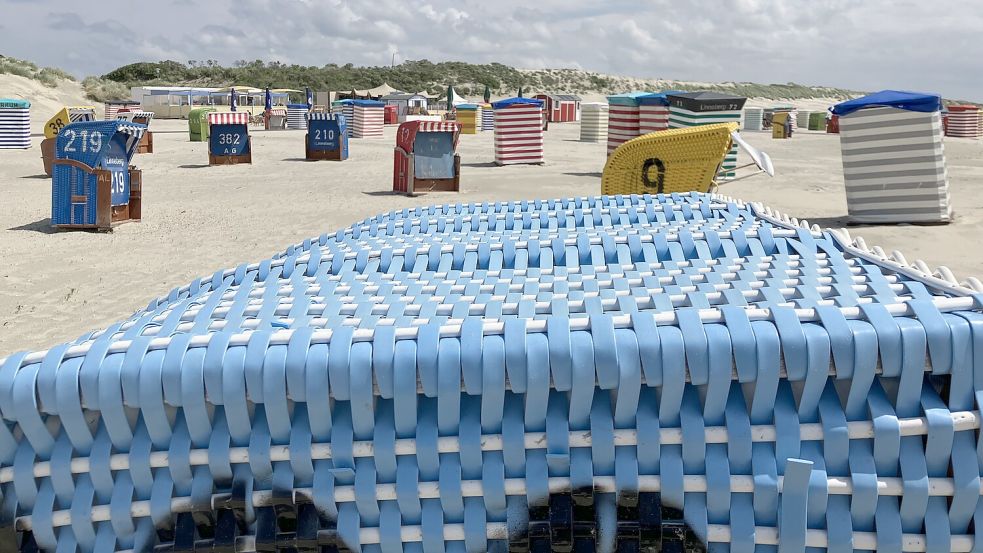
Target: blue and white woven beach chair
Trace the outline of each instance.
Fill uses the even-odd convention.
[[[214,273],[162,297],[128,320],[43,352],[13,354],[0,363],[0,551],[353,551],[633,551],[707,544],[712,551],[979,551],[974,529],[981,521],[980,400],[983,396],[983,297],[977,280],[965,286],[867,246],[726,197],[697,195],[600,197],[409,208],[371,218],[346,229],[305,241],[270,259]]]

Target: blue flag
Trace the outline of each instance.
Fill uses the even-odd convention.
[[[235,89],[233,88],[230,93],[230,103],[231,111],[236,112],[238,104],[237,95]]]
[[[305,88],[306,94],[306,101],[308,109],[310,111],[313,107],[314,103],[313,97],[313,93],[309,87]]]
[[[266,111],[270,111],[272,108],[272,94],[269,88],[266,88],[265,93],[265,102],[264,106]]]

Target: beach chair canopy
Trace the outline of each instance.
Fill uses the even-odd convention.
[[[673,92],[665,94],[670,106],[693,112],[715,112],[741,110],[746,102],[746,97],[707,91],[697,92]]]
[[[65,106],[49,119],[44,128],[45,138],[55,138],[60,130],[72,122],[90,121],[96,120],[94,106]]]
[[[56,159],[70,159],[81,162],[91,167],[97,167],[107,155],[124,155],[127,165],[147,129],[146,125],[120,120],[113,121],[89,121],[72,123],[63,128],[56,140]]]
[[[351,105],[363,107],[383,107],[386,105],[384,102],[373,100],[367,100],[362,99],[358,100],[342,100],[343,105],[349,102]]]
[[[155,112],[141,111],[130,111],[128,112],[118,112],[116,118],[118,120],[140,123],[149,126],[155,116]]]
[[[832,110],[835,115],[844,116],[864,108],[873,107],[891,107],[908,111],[923,112],[942,111],[942,100],[940,95],[928,93],[890,90],[884,90],[858,98],[839,103],[833,106]]]
[[[250,118],[250,114],[243,112],[209,112],[207,118],[209,125],[248,125]]]
[[[21,99],[4,98],[0,98],[0,109],[26,109],[31,107],[31,103],[29,101]]]
[[[628,93],[624,93],[607,96],[608,105],[638,106],[640,98],[652,95],[654,93],[648,92],[632,92]]]
[[[665,93],[653,93],[649,94],[645,94],[634,98],[638,105],[643,106],[647,105],[658,106],[668,106],[669,102]]]
[[[534,105],[542,108],[546,102],[541,99],[521,97],[514,97],[497,101],[492,103],[493,109],[500,109],[516,105]]]
[[[718,184],[718,174],[726,156],[734,144],[746,150],[759,170],[755,174],[764,173],[774,177],[774,169],[769,156],[753,147],[739,136],[737,123],[722,123],[679,129],[674,129],[645,135],[631,140],[619,146],[609,158],[602,174],[602,194],[641,194],[650,193],[707,192]]]

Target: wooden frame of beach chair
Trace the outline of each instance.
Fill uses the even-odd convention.
[[[44,172],[46,176],[51,177],[52,175],[53,167],[52,163],[55,158],[55,146],[56,138],[46,138],[41,141],[40,145],[41,155],[43,163]]]
[[[737,132],[738,123],[720,123],[651,133],[631,140],[618,147],[608,159],[602,174],[601,194],[649,194],[695,192],[710,192],[723,183],[747,178],[762,173],[775,174],[769,157],[745,142]],[[758,171],[738,177],[723,178],[722,166],[727,154],[736,143],[753,159],[751,163],[727,170],[728,175],[739,169],[756,166]]]
[[[142,217],[142,171],[133,166],[129,166],[130,191],[128,203],[117,206],[111,206],[112,172],[108,170],[91,167],[79,161],[68,159],[55,159],[51,164],[74,167],[96,177],[96,216],[94,224],[56,224],[52,226],[62,229],[93,229],[103,231],[107,231],[118,225],[129,222],[139,222]],[[85,203],[89,197],[85,195],[73,195],[71,199],[73,203]]]
[[[417,178],[413,175],[415,170],[414,163],[414,155],[403,150],[397,146],[397,155],[401,155],[406,158],[405,173],[403,177],[405,181],[405,190],[398,190],[394,188],[394,192],[401,193],[408,195],[415,195],[428,192],[460,192],[460,170],[461,162],[459,153],[454,155],[454,177],[446,179],[429,179]]]
[[[320,161],[324,160],[329,161],[344,161],[347,157],[347,153],[343,153],[341,148],[333,150],[317,149],[311,148],[309,133],[305,135],[305,159],[309,161]]]

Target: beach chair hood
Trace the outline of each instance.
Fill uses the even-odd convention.
[[[848,115],[858,110],[870,107],[890,107],[907,111],[924,112],[942,111],[942,97],[936,94],[889,90],[884,90],[837,104],[832,109],[833,114],[840,116]]]
[[[114,121],[91,121],[72,123],[66,126],[58,135],[56,145],[56,159],[71,159],[82,162],[91,167],[96,167],[102,158],[110,150],[112,138],[118,133],[125,137],[124,150],[127,161],[132,158],[141,139],[147,130],[146,125],[118,120]],[[99,135],[98,139],[93,137]]]

